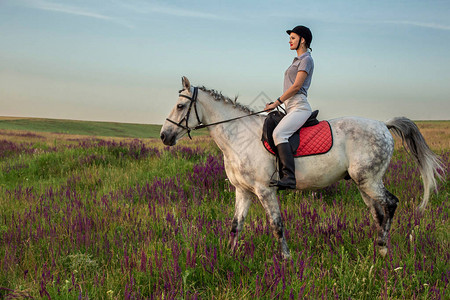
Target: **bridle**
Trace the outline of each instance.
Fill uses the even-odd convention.
[[[192,97],[185,95],[180,92],[179,97],[183,97],[189,99],[190,101],[189,107],[187,113],[178,123],[168,118],[166,120],[186,130],[190,139],[192,139],[190,133],[192,130],[196,130],[204,128],[211,126],[220,124],[247,117],[259,114],[267,111],[264,110],[246,115],[226,120],[208,124],[202,124],[199,117],[197,107],[196,105],[198,92],[198,87],[194,87],[193,90]],[[198,123],[195,127],[190,128],[188,124],[192,106],[194,109]],[[183,121],[185,121],[185,125],[182,125]]]
[[[168,118],[166,118],[166,120],[186,130],[190,139],[192,139],[190,132],[193,130],[195,130],[206,127],[202,123],[198,115],[198,112],[196,104],[198,92],[198,87],[194,87],[192,97],[180,93],[178,97],[183,97],[189,99],[190,101],[189,107],[187,113],[178,123]],[[195,108],[194,109],[198,123],[198,125],[192,128],[188,125],[190,114],[193,106]],[[184,120],[186,125],[182,125],[182,124]]]

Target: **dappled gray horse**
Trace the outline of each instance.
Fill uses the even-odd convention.
[[[296,188],[300,190],[324,188],[343,178],[351,178],[356,184],[375,221],[378,233],[377,243],[381,254],[385,256],[387,238],[398,201],[397,197],[390,193],[383,185],[382,178],[389,164],[394,148],[394,141],[389,129],[402,138],[418,164],[424,184],[424,196],[419,208],[423,211],[429,199],[430,190],[436,187],[436,177],[441,177],[439,170],[443,170],[442,164],[438,158],[429,148],[415,124],[407,118],[395,118],[385,123],[378,121],[356,117],[346,117],[329,120],[335,144],[328,153],[319,155],[295,158]],[[285,239],[282,219],[276,193],[276,187],[270,187],[269,182],[276,169],[276,158],[265,149],[261,142],[262,130],[265,116],[257,115],[242,117],[253,113],[247,108],[213,90],[192,87],[187,78],[183,76],[182,81],[183,88],[179,93],[178,99],[161,130],[161,139],[165,145],[173,146],[182,137],[194,129],[208,127],[211,136],[223,153],[226,173],[230,182],[236,189],[235,215],[232,222],[230,244],[233,249],[236,245],[238,234],[242,230],[244,221],[249,209],[252,195],[256,195],[264,208],[274,232],[279,241],[283,257],[290,257],[289,249]],[[229,122],[221,122],[225,120],[234,120]]]

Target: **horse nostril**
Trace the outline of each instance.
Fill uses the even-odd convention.
[[[161,140],[163,140],[164,142],[165,138],[165,134],[163,133],[162,132],[160,136]]]

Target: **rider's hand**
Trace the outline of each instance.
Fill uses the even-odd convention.
[[[265,107],[265,111],[269,111],[268,112],[276,108],[278,106],[273,102],[269,103],[267,103]]]

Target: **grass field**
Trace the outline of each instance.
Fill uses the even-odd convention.
[[[447,173],[423,216],[413,213],[423,193],[418,169],[397,141],[394,156],[385,178],[386,187],[400,199],[389,241],[388,254],[384,258],[378,255],[374,246],[376,234],[372,219],[354,184],[348,181],[343,181],[317,192],[285,192],[279,194],[288,242],[292,252],[292,258],[284,262],[278,255],[277,244],[261,206],[256,200],[250,211],[236,251],[231,253],[227,246],[234,206],[234,190],[226,178],[221,153],[208,136],[196,136],[192,141],[185,139],[175,148],[165,148],[158,139],[159,129],[138,139],[128,133],[113,139],[103,128],[91,132],[96,136],[86,136],[81,122],[67,133],[57,126],[50,130],[36,130],[0,127],[0,259],[0,298],[103,299],[256,299],[450,299],[450,225],[449,220],[450,122],[417,122],[432,149],[442,157]],[[135,130],[128,126],[123,132]]]
[[[160,133],[161,125],[143,124],[118,123],[108,122],[79,121],[71,120],[28,118],[0,117],[0,129],[7,130],[13,130],[47,132],[53,133],[82,135],[112,137],[146,138],[158,138]],[[193,132],[193,135],[204,135],[207,130],[201,130],[197,132]]]

